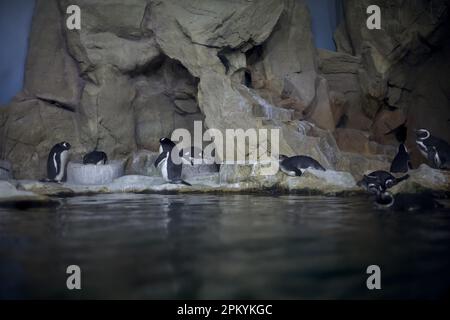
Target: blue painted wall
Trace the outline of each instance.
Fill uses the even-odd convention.
[[[0,105],[6,104],[22,89],[23,83],[25,63],[27,51],[28,37],[30,30],[34,4],[34,0],[0,0],[0,38],[1,42],[0,49]]]
[[[312,22],[312,29],[314,36],[315,44],[317,48],[327,49],[329,50],[336,51],[336,49],[333,37],[334,32],[342,17],[342,5],[341,0],[307,0],[308,6],[310,10]]]

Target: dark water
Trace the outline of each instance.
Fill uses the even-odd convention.
[[[403,213],[397,214],[375,211],[367,198],[336,198],[291,196],[219,195],[102,195],[63,199],[60,208],[26,210],[0,209],[0,298],[217,298],[266,298],[270,299],[293,298],[437,298],[448,297],[450,292],[450,211],[427,213]],[[81,266],[82,291],[69,291],[66,287],[66,267],[73,264]],[[369,291],[366,286],[366,267],[373,264],[381,267],[381,290]]]

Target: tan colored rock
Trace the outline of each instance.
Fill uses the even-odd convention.
[[[333,113],[330,99],[328,85],[326,79],[323,78],[319,80],[319,84],[317,90],[316,98],[307,119],[315,124],[321,128],[333,131],[335,129],[336,125],[335,119]]]
[[[5,126],[5,130],[4,151],[7,159],[11,162],[15,178],[20,179],[26,178],[41,179],[46,177],[46,169],[48,153],[53,146],[58,143],[66,140],[72,144],[72,148],[70,152],[73,155],[78,154],[83,150],[77,137],[76,114],[38,100],[27,100],[25,101],[15,101],[8,107],[7,111],[9,116]]]
[[[366,155],[371,153],[369,145],[370,141],[369,140],[369,133],[360,130],[343,128],[337,128],[334,133],[334,136],[339,147],[342,151],[362,154]]]
[[[356,153],[342,152],[341,153],[336,166],[336,170],[350,172],[357,181],[359,181],[365,173],[371,172],[377,170],[382,170],[389,171],[390,167],[390,161],[387,157],[379,155],[367,156],[361,155]]]
[[[395,139],[395,134],[385,135],[390,131],[398,127],[403,124],[406,120],[406,116],[402,110],[398,109],[393,111],[383,110],[379,113],[375,119],[371,129],[371,136],[374,141],[384,144],[398,145],[399,142]]]
[[[24,89],[30,97],[40,97],[61,103],[73,109],[77,107],[80,97],[82,86],[82,82],[80,78],[76,62],[67,52],[63,32],[63,17],[60,11],[56,0],[37,0],[33,16],[32,29],[36,32],[31,32],[29,41],[24,83]]]
[[[265,78],[271,82],[269,86],[280,94],[284,91],[288,90],[290,96],[294,96],[302,101],[308,106],[312,103],[315,97],[317,72],[317,53],[313,41],[309,12],[307,6],[306,1],[284,0],[284,9],[276,27],[264,46],[264,58],[263,62],[265,74]]]
[[[418,169],[409,171],[410,178],[397,185],[390,189],[394,193],[416,193],[426,191],[437,191],[450,192],[450,173],[447,171],[434,169],[428,166],[429,165],[422,164]]]

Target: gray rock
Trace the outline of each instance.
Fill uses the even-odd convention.
[[[4,181],[0,181],[0,206],[4,206],[18,208],[22,209],[31,207],[40,206],[53,206],[58,204],[58,202],[47,197],[48,196],[39,195],[35,193],[27,191],[19,190],[12,183]]]
[[[5,132],[5,138],[2,142],[4,152],[11,164],[16,179],[41,179],[46,177],[46,171],[47,159],[49,152],[54,145],[60,142],[65,141],[71,143],[72,147],[69,154],[74,155],[81,154],[83,150],[77,138],[76,121],[76,114],[39,100],[33,99],[22,101],[15,100],[7,107],[8,117],[4,128]]]
[[[280,95],[285,88],[285,83],[289,83],[290,90],[293,91],[288,94],[301,99],[307,107],[312,103],[316,94],[317,58],[317,52],[313,42],[310,17],[306,1],[287,0],[278,2],[284,3],[284,8],[276,27],[270,36],[263,46],[264,52],[263,64],[265,73],[265,78],[269,80],[267,85],[277,91]]]
[[[132,154],[129,160],[127,165],[126,172],[129,175],[158,176],[161,176],[158,169],[154,165],[159,153],[146,150],[138,150]]]
[[[64,17],[61,13],[57,0],[37,0],[36,2],[32,24],[32,31],[30,34],[25,74],[24,89],[31,97],[38,97],[52,101],[55,101],[71,109],[76,109],[79,102],[82,86],[82,81],[79,74],[77,63],[69,54],[66,49],[66,45],[64,35]]]
[[[411,170],[407,173],[411,176],[399,184],[390,189],[394,193],[419,193],[424,191],[428,191],[443,192],[448,194],[450,191],[450,172],[442,170],[434,169],[423,163],[417,170]]]

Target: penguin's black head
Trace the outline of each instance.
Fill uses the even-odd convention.
[[[175,148],[175,144],[171,139],[167,138],[164,137],[159,140],[160,144],[160,153],[164,151],[164,152],[171,151],[174,146]]]
[[[63,149],[68,150],[72,149],[71,148],[71,147],[70,143],[66,142],[62,142],[59,144]]]
[[[288,158],[288,156],[281,154],[279,156],[279,160],[280,162]]]
[[[357,183],[358,186],[363,188],[367,190],[369,192],[373,194],[383,191],[383,186],[379,183],[377,179],[373,177],[365,175],[363,175],[363,178],[359,181]]]
[[[419,130],[415,130],[416,135],[417,139],[422,140],[428,139],[430,136],[430,132],[428,130],[424,129],[417,129]]]
[[[380,192],[377,192],[375,201],[377,205],[382,206],[380,207],[388,208],[392,206],[394,204],[395,200],[394,196],[390,192],[386,191],[382,191],[384,192],[378,191]]]

